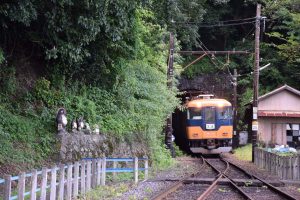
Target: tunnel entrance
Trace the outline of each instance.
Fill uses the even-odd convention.
[[[175,144],[184,152],[191,155],[192,153],[189,148],[188,139],[187,141],[186,132],[186,127],[187,113],[185,107],[184,109],[184,105],[188,100],[189,99],[193,99],[191,98],[205,93],[202,91],[194,90],[190,90],[188,91],[184,91],[182,95],[178,97],[181,99],[181,108],[177,108],[172,115],[172,122],[173,134],[175,138]]]
[[[223,74],[208,74],[199,76],[193,79],[180,78],[178,88],[182,94],[177,97],[181,99],[181,107],[175,110],[172,115],[172,121],[173,135],[175,138],[174,143],[184,152],[190,155],[194,154],[190,151],[188,141],[186,135],[186,125],[187,115],[186,110],[184,106],[187,101],[192,98],[202,94],[213,94],[217,98],[222,98],[226,99],[230,101],[232,100],[232,87],[229,75]]]

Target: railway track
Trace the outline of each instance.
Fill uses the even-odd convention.
[[[201,157],[202,161],[199,167],[199,173],[193,174],[177,181],[169,187],[164,190],[150,199],[154,200],[185,199],[185,200],[192,199],[202,200],[207,199],[247,199],[251,200],[262,199],[278,200],[280,199],[295,200],[298,199],[276,187],[264,180],[246,171],[240,167],[222,158],[214,159],[208,159]]]

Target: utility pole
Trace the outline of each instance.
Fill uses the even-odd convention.
[[[237,148],[239,144],[239,134],[237,132],[237,77],[238,77],[237,73],[237,69],[234,69],[233,82],[234,95],[233,102],[233,148]]]
[[[256,16],[256,20],[255,43],[255,60],[253,78],[253,109],[252,128],[252,162],[254,162],[254,150],[257,146],[257,142],[258,124],[258,117],[257,112],[258,114],[258,109],[259,81],[259,74],[260,46],[260,30],[261,10],[261,4],[257,4]]]
[[[174,37],[172,33],[170,33],[170,40],[169,55],[168,60],[167,79],[167,85],[170,90],[172,90],[173,86],[174,66],[173,68],[174,56]],[[167,119],[165,138],[165,143],[167,147],[168,148],[170,149],[172,157],[175,157],[174,152],[174,150],[172,138],[173,134],[172,121],[172,114],[171,112]]]

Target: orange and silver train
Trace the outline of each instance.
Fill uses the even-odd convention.
[[[187,115],[186,132],[190,150],[194,153],[211,154],[217,154],[225,152],[230,152],[232,149],[233,123],[232,112],[232,107],[231,103],[224,99],[212,99],[211,96],[213,95],[201,95],[201,97],[190,101],[186,103],[187,109]]]

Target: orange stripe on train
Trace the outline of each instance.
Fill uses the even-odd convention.
[[[220,130],[212,131],[203,131],[201,127],[199,126],[191,126],[187,127],[187,136],[189,140],[196,139],[219,139],[217,138],[223,139],[228,138],[232,138],[233,134],[232,135],[233,129],[233,127],[231,126],[222,126],[218,129]]]
[[[188,107],[202,107],[213,106],[222,107],[227,106],[231,106],[231,103],[224,99],[196,99],[191,101],[190,101],[185,105]]]

